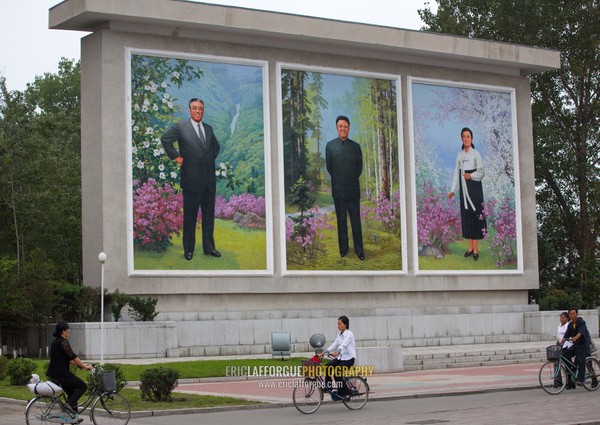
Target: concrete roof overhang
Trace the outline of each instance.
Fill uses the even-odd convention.
[[[175,37],[236,43],[248,45],[298,50],[302,51],[386,60],[410,63],[522,76],[560,68],[560,52],[552,50],[520,45],[366,24],[340,21],[235,7],[216,5],[179,0],[65,0],[50,9],[49,28],[92,32],[104,29],[126,32],[153,34]]]

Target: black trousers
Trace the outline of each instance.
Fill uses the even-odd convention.
[[[64,375],[57,378],[56,379],[63,389],[67,395],[67,400],[70,406],[76,408],[79,399],[87,390],[87,385],[81,379],[71,373],[70,375]]]
[[[360,200],[350,200],[334,198],[334,203],[337,221],[338,237],[339,250],[341,254],[346,254],[349,248],[347,222],[347,218],[349,215],[351,224],[354,249],[357,254],[364,255],[361,224],[360,217]]]
[[[325,373],[325,387],[330,390],[332,386],[332,375],[336,377],[336,382],[344,383],[341,379],[342,376],[340,372],[342,367],[350,367],[354,365],[355,359],[353,358],[349,360],[342,361],[342,360],[336,358],[328,362],[326,366]],[[344,395],[346,391],[345,384],[341,387],[336,387],[340,395]],[[333,366],[333,369],[329,368]]]
[[[578,369],[577,381],[583,384],[585,377],[585,360],[588,354],[586,344],[581,344],[577,345],[574,345],[571,347],[564,350],[562,355],[567,358],[571,359],[575,357],[574,363]],[[570,373],[568,376],[568,385],[572,385]]]
[[[183,189],[183,213],[184,217],[183,230],[183,247],[185,253],[193,253],[195,248],[196,240],[196,229],[198,214],[200,210],[202,214],[201,226],[202,224],[202,242],[204,251],[211,251],[215,249],[214,235],[214,226],[215,204],[216,195],[214,190],[192,191]]]

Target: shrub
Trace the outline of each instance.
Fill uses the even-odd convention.
[[[170,185],[159,186],[154,179],[150,179],[134,190],[133,199],[133,220],[134,244],[140,250],[152,250],[161,252],[167,249],[171,244],[171,239],[173,234],[179,235],[183,227],[183,217],[182,213],[183,203],[182,193],[176,193]]]
[[[459,210],[451,201],[447,199],[447,196],[439,191],[429,182],[425,182],[422,188],[422,192],[417,197],[417,220],[418,240],[419,246],[434,246],[440,249],[445,253],[449,252],[449,245],[455,241],[461,230]]]
[[[116,364],[105,363],[96,365],[96,372],[109,371],[114,371],[116,380],[116,391],[118,392],[126,386],[127,382],[124,373],[118,365]],[[88,392],[91,393],[99,387],[99,378],[97,374],[91,374],[91,372],[88,376]]]
[[[8,362],[7,373],[10,377],[10,381],[11,385],[19,386],[27,384],[31,378],[32,373],[34,373],[36,369],[36,365],[31,359],[25,358],[17,358],[11,360]]]
[[[62,320],[69,322],[76,322],[97,321],[100,314],[100,288],[80,285],[78,284],[66,284],[59,287],[55,293],[56,297],[57,311],[61,311]]]
[[[141,384],[140,383],[141,398],[144,400],[160,402],[163,401],[172,401],[172,391],[178,384],[179,372],[173,369],[159,367],[146,370],[141,374],[140,378]]]
[[[324,237],[325,230],[333,230],[333,216],[322,212],[318,206],[315,207],[305,212],[304,215],[292,216],[286,220],[286,238],[291,244],[295,244],[298,249],[293,248],[293,255],[313,258],[316,257],[319,249],[319,243]]]
[[[156,310],[156,305],[158,300],[150,297],[146,298],[142,298],[133,296],[128,300],[129,308],[128,310],[131,317],[136,321],[153,321],[158,314]]]
[[[551,289],[545,296],[540,299],[539,304],[539,309],[542,311],[550,311],[563,310],[565,311],[572,307],[579,308],[582,304],[581,293],[574,293],[570,294],[563,290],[559,289]]]
[[[9,361],[7,357],[0,355],[0,380],[6,379],[5,378],[7,374],[7,369],[8,363]]]
[[[488,250],[490,250],[492,256],[497,258],[496,263],[497,267],[500,267],[506,263],[516,263],[516,211],[510,200],[506,198],[500,203],[493,199],[486,201],[484,205],[483,215],[487,220],[489,228],[494,228],[494,232],[485,232],[485,238],[491,240]]]
[[[263,218],[266,217],[266,209],[265,198],[261,196],[256,197],[249,193],[245,193],[231,196],[228,202],[223,196],[217,196],[215,204],[215,217],[225,219],[232,219],[236,212],[238,212],[244,215],[251,212]]]
[[[382,231],[395,235],[400,235],[400,194],[397,190],[390,199],[386,198],[384,194],[380,194],[375,201],[375,204],[372,209],[367,206],[361,206],[361,218],[367,227],[371,224],[377,224]]]
[[[115,322],[119,321],[121,317],[121,311],[124,306],[129,302],[131,298],[128,294],[121,293],[118,289],[110,295],[111,302],[110,306],[112,313],[113,318]]]

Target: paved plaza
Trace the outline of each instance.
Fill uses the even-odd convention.
[[[195,380],[181,380],[176,391],[190,393],[228,396],[263,402],[258,406],[249,406],[206,409],[191,409],[185,412],[170,412],[168,422],[163,412],[136,412],[129,424],[133,425],[206,423],[211,424],[229,424],[244,421],[244,425],[277,423],[296,424],[316,424],[342,421],[347,424],[363,423],[378,424],[471,424],[475,425],[516,424],[536,425],[557,424],[600,424],[600,411],[597,407],[600,391],[590,392],[580,388],[551,397],[539,388],[538,377],[541,361],[529,362],[502,365],[438,369],[373,375],[368,378],[371,400],[363,410],[355,412],[348,411],[341,403],[327,402],[314,415],[303,415],[296,411],[291,402],[292,392],[300,377],[270,378],[249,376]],[[24,403],[0,399],[0,425],[23,423]],[[147,364],[172,361],[176,359],[127,360],[131,363]],[[440,347],[418,349],[422,355],[439,355]],[[295,358],[281,363],[288,366],[295,364]]]

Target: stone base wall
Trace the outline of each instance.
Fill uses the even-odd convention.
[[[271,353],[271,332],[291,332],[292,352],[308,352],[312,350],[308,343],[310,336],[316,333],[324,334],[329,345],[337,334],[336,320],[339,315],[336,311],[297,310],[282,312],[263,312],[172,313],[160,315],[163,320],[151,322],[109,322],[104,324],[105,334],[104,359],[220,356],[225,355],[251,355]],[[518,306],[455,307],[423,309],[385,309],[347,312],[350,318],[350,327],[356,338],[358,347],[409,347],[540,341],[550,341],[554,339],[560,311],[538,312],[536,306]],[[100,323],[72,323],[71,343],[78,354],[85,359],[100,359]],[[592,336],[598,338],[598,310],[584,310],[579,313],[586,321]],[[33,355],[38,353],[38,335],[31,334],[29,352]],[[46,340],[50,341],[54,325],[49,325]]]
[[[524,314],[525,322],[525,332],[528,333],[544,335],[545,339],[552,340],[556,338],[556,334],[559,321],[559,316],[562,311],[537,311],[533,312],[529,312]],[[579,316],[585,320],[590,334],[592,338],[597,338],[599,335],[599,310],[595,309],[593,310],[579,310]]]

